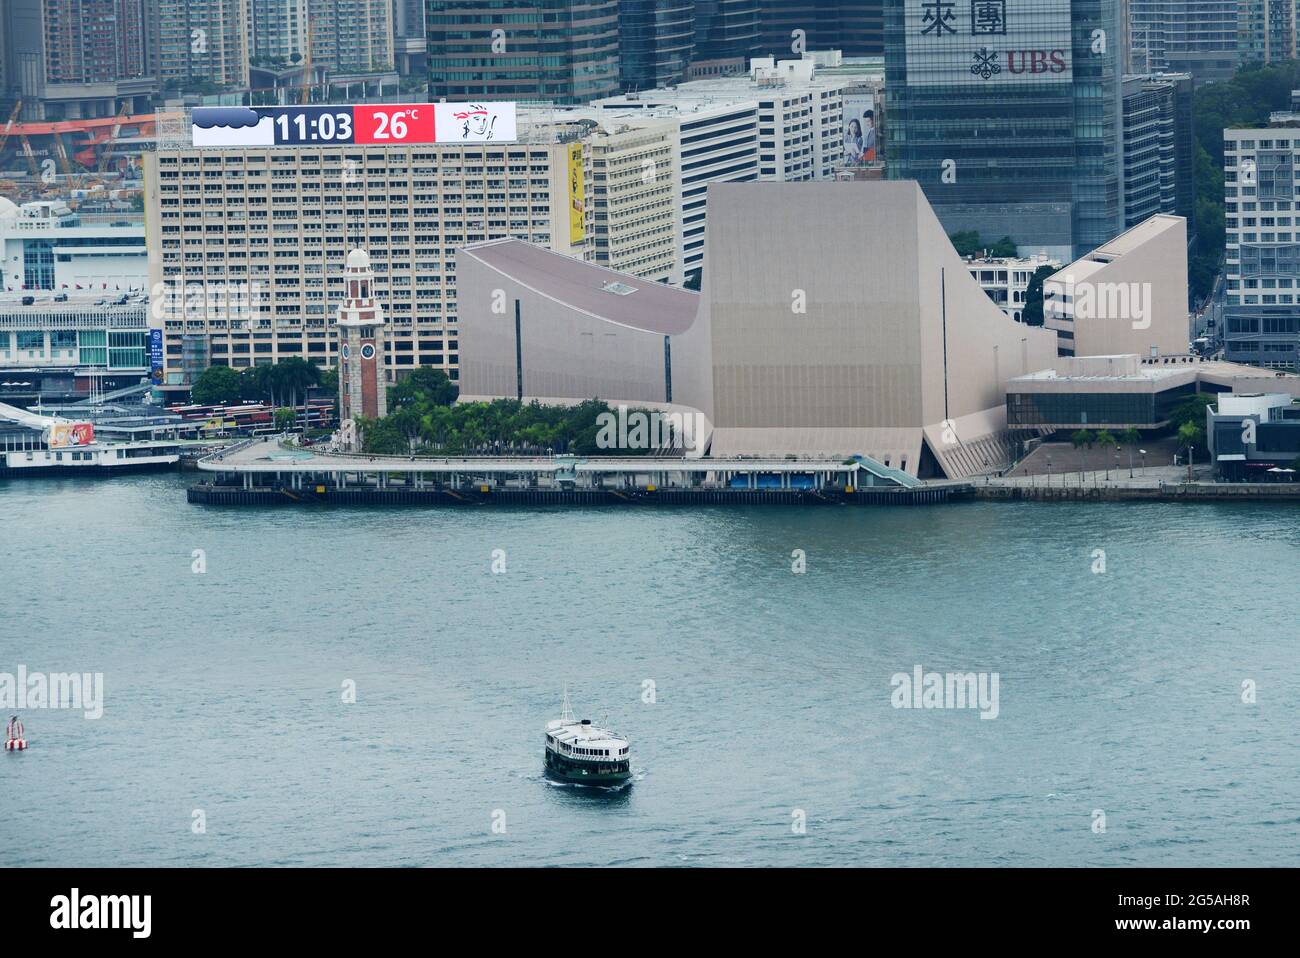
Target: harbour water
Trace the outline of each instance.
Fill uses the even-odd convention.
[[[0,865],[1285,865],[1300,854],[1300,669],[1294,601],[1300,543],[1293,505],[976,503],[911,509],[546,509],[220,508],[186,504],[184,475],[0,482],[1,671],[104,673],[103,717],[91,721],[75,710],[25,710],[28,751],[0,756]],[[567,681],[575,709],[631,739],[636,784],[618,793],[559,787],[542,777],[542,737]],[[998,710],[893,708],[891,678],[923,670],[997,675]]]

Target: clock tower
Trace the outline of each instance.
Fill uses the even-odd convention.
[[[373,277],[368,252],[356,248],[347,255],[344,273],[345,298],[337,310],[336,320],[339,336],[338,354],[340,423],[360,417],[377,418],[387,414],[386,394],[387,376],[383,310],[374,300]]]

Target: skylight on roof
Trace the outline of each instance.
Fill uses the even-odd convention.
[[[616,295],[625,296],[637,291],[637,288],[618,281],[612,281],[604,284],[601,288],[605,291]]]

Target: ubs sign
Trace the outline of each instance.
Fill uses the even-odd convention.
[[[1033,82],[1068,82],[1071,78],[1070,0],[904,0],[908,86],[929,86],[965,83],[1000,85]]]

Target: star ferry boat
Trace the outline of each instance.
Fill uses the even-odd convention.
[[[631,781],[629,743],[615,733],[594,724],[588,719],[576,720],[570,707],[566,689],[560,719],[547,722],[545,741],[545,769],[551,778],[565,783],[598,786],[619,786]]]

